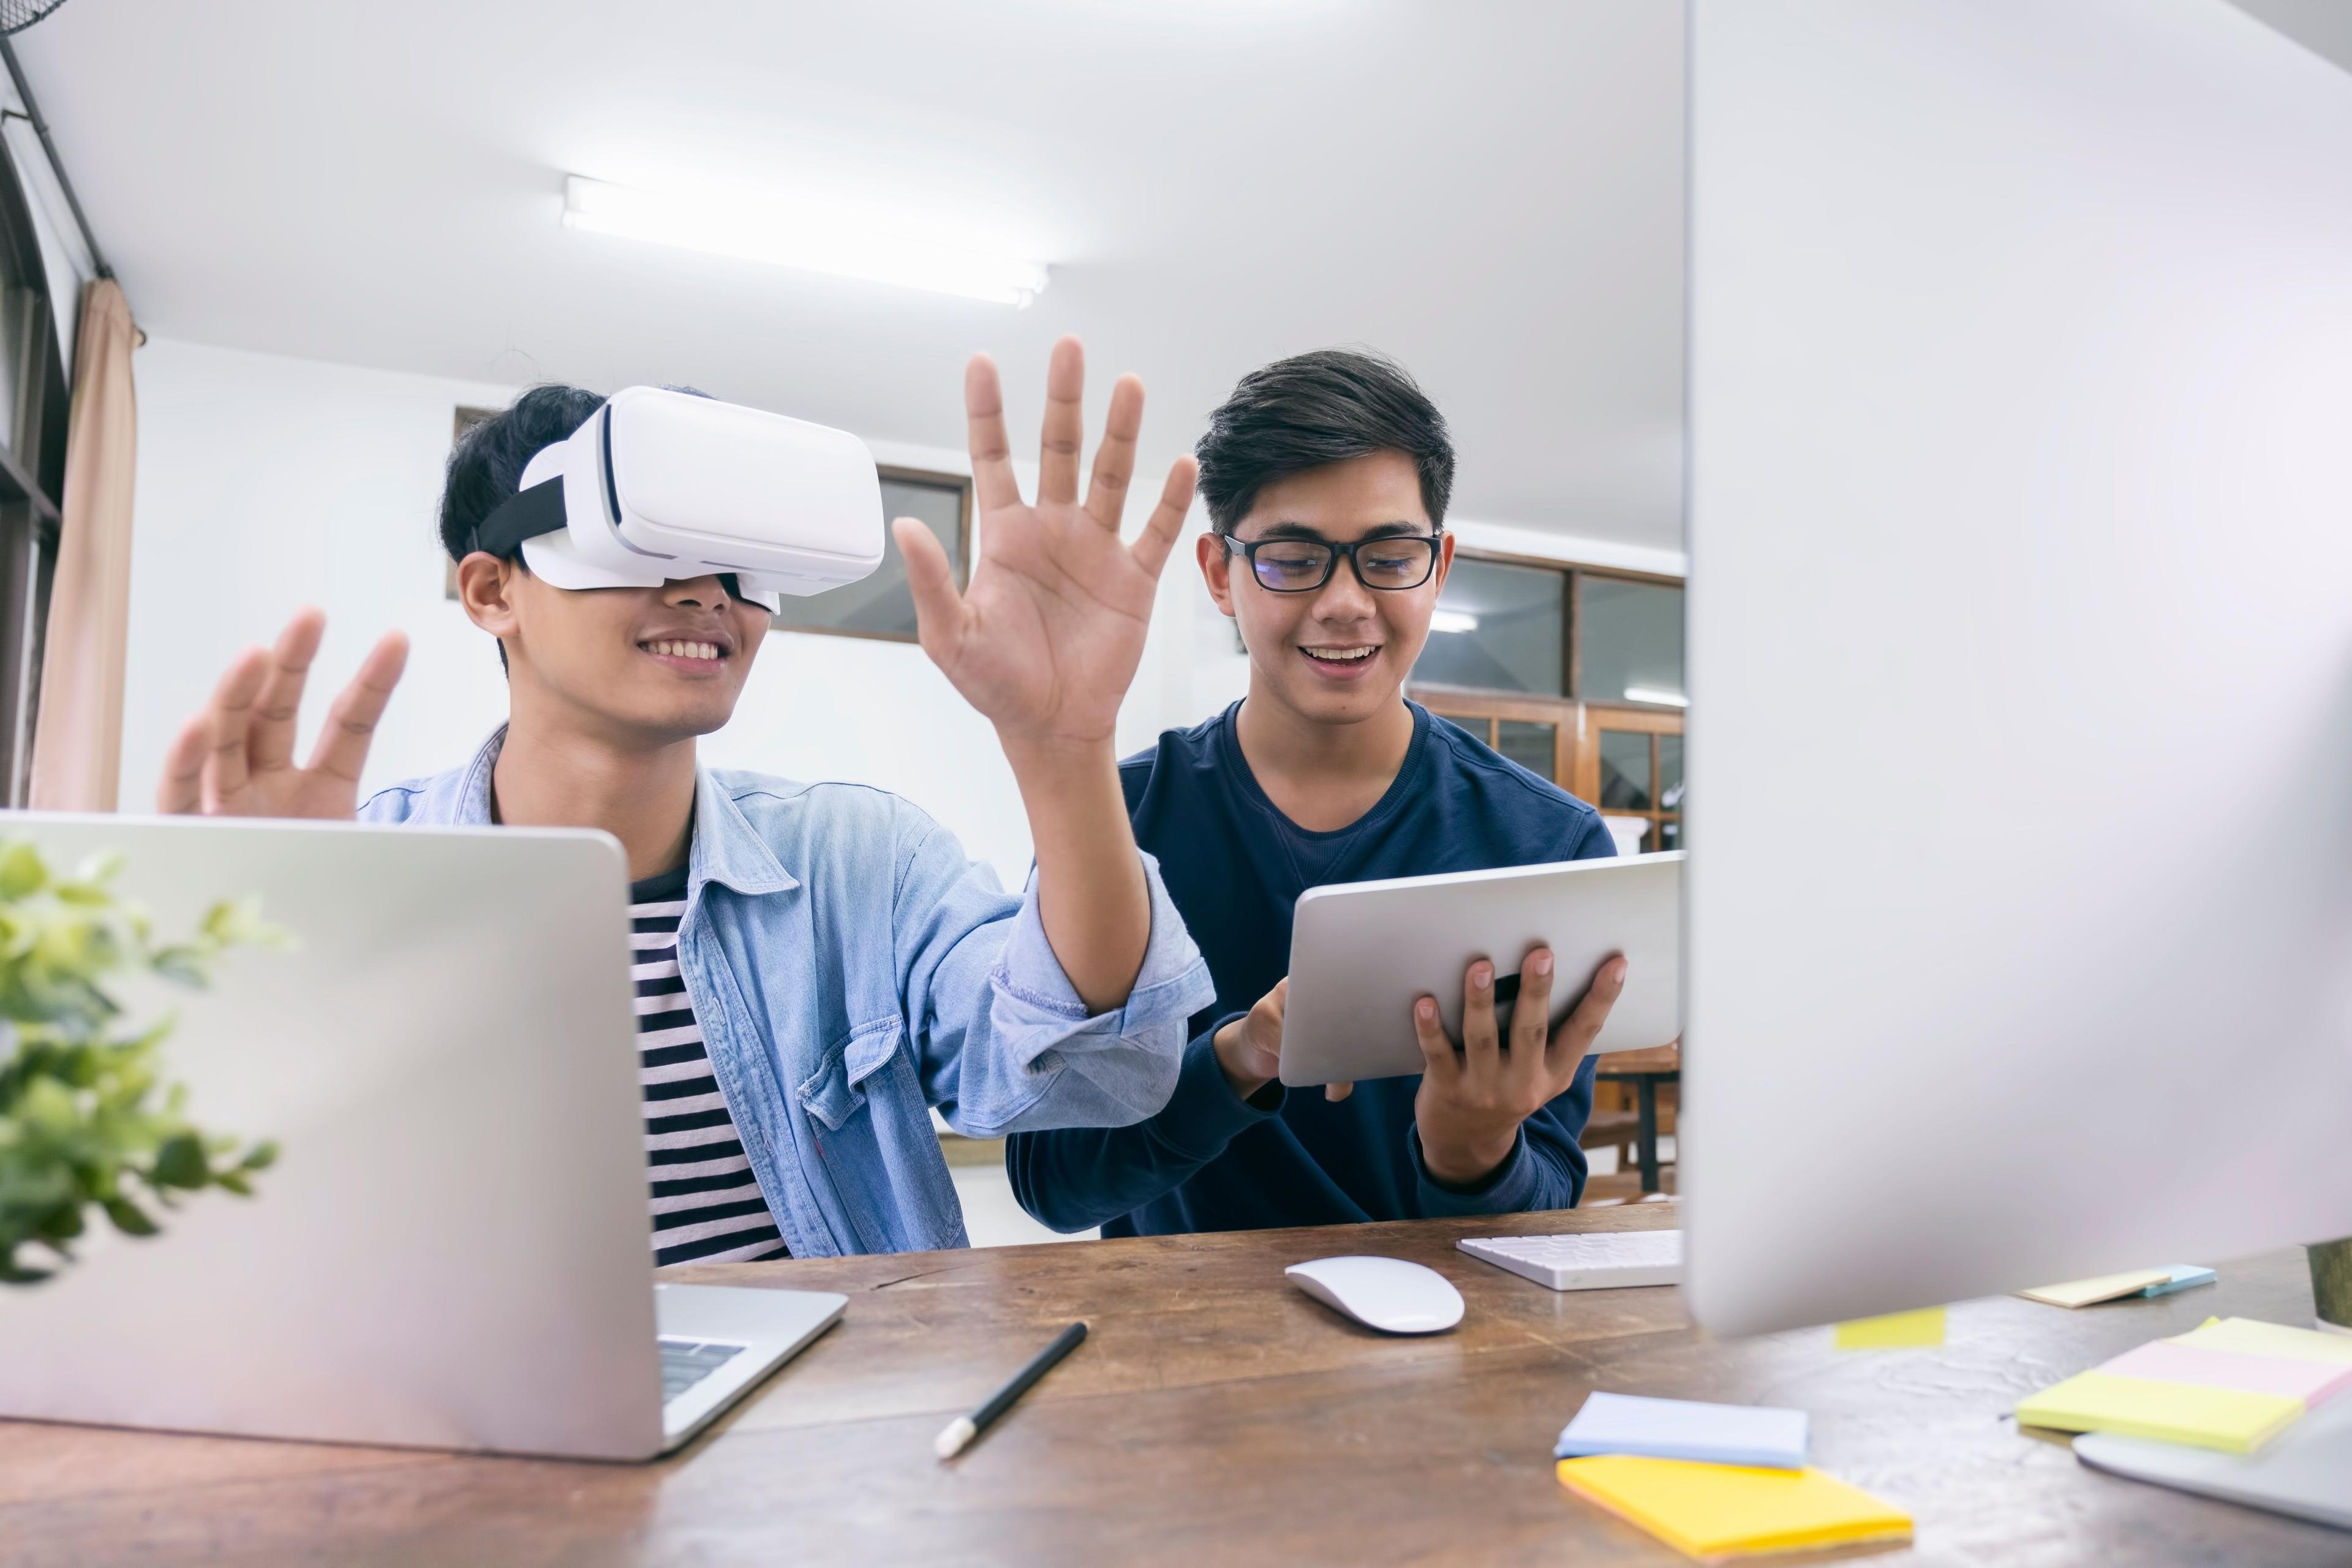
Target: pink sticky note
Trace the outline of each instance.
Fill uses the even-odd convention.
[[[2311,1407],[2352,1385],[2352,1364],[2299,1361],[2200,1347],[2158,1339],[2103,1364],[2098,1370],[2108,1374],[2276,1394],[2301,1400]]]

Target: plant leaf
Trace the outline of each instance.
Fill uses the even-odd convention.
[[[0,847],[0,900],[14,902],[26,899],[47,884],[48,873],[37,847],[25,840],[12,840]]]
[[[119,1230],[134,1237],[152,1237],[159,1233],[160,1228],[152,1218],[128,1200],[117,1197],[105,1202],[102,1205],[109,1217]]]
[[[158,1150],[151,1175],[152,1183],[162,1187],[177,1187],[193,1191],[205,1185],[210,1178],[210,1169],[201,1138],[193,1132],[183,1132],[167,1139]]]

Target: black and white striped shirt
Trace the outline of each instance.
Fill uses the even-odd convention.
[[[632,973],[635,984],[646,1144],[650,1181],[653,1248],[656,1264],[729,1261],[786,1257],[790,1252],[757,1184],[716,1080],[678,967],[676,933],[685,909],[688,870],[684,868],[632,885]]]

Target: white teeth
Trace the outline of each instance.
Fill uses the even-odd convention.
[[[714,661],[719,658],[719,647],[713,643],[671,640],[651,640],[643,645],[649,652],[659,655]]]
[[[1328,662],[1358,662],[1370,658],[1378,649],[1370,646],[1344,648],[1306,647],[1302,650],[1311,657]]]

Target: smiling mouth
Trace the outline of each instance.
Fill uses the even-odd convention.
[[[641,650],[663,658],[694,664],[716,665],[723,661],[727,650],[718,643],[688,639],[649,639],[637,644]]]
[[[1368,663],[1380,650],[1380,645],[1348,645],[1342,646],[1310,647],[1301,646],[1299,651],[1313,663],[1337,670],[1359,668]]]

